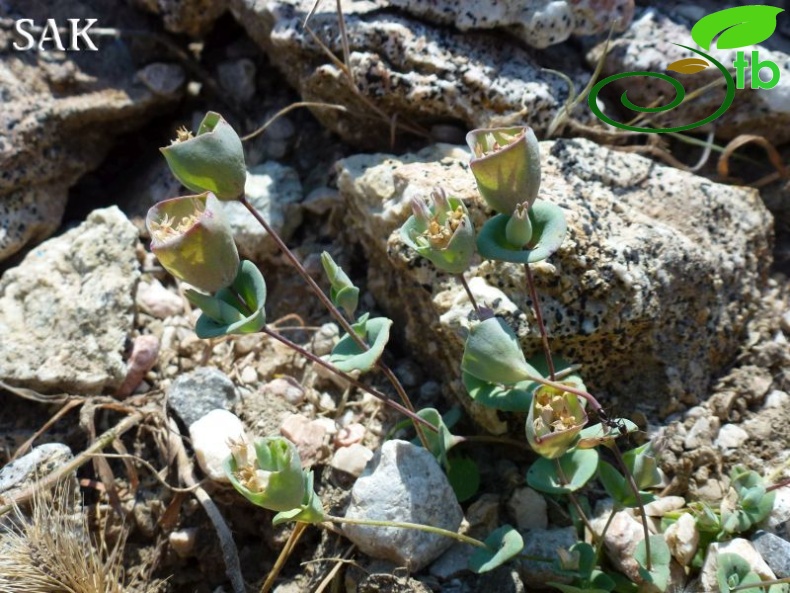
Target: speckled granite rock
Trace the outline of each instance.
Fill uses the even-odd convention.
[[[147,118],[181,98],[180,90],[169,87],[157,89],[157,81],[169,84],[151,70],[135,63],[137,56],[126,38],[116,39],[90,35],[100,51],[61,52],[15,51],[11,44],[13,39],[9,31],[0,30],[0,222],[0,261],[30,244],[44,239],[60,226],[69,188],[84,173],[96,167],[104,156],[114,136],[144,124]],[[140,15],[115,0],[70,0],[54,3],[44,0],[10,0],[0,4],[0,18],[28,17],[40,23],[51,17],[65,23],[67,18],[96,16],[100,26],[145,30],[147,25]],[[136,48],[152,42],[138,39]],[[136,77],[138,70],[142,72],[142,80]],[[162,52],[161,45],[153,50]]]
[[[771,218],[755,191],[720,185],[634,155],[612,151],[585,140],[541,142],[543,166],[542,198],[558,203],[566,212],[570,231],[562,247],[549,261],[533,267],[553,351],[581,364],[587,385],[602,395],[616,396],[626,409],[665,413],[694,403],[705,394],[712,377],[731,361],[740,343],[741,333],[756,304],[771,261]],[[346,200],[350,230],[365,247],[370,261],[369,288],[395,319],[408,341],[437,373],[436,380],[457,381],[462,344],[458,330],[467,325],[471,306],[454,279],[436,272],[431,264],[409,251],[392,231],[406,218],[410,195],[426,196],[435,184],[465,200],[477,229],[484,217],[473,179],[467,168],[468,152],[460,147],[439,145],[403,157],[360,155],[340,161],[338,185]],[[523,269],[518,265],[478,262],[471,271],[472,289],[516,330],[528,354],[538,353],[538,333],[531,312],[525,315],[527,297]],[[504,430],[489,418],[485,423],[490,430]]]
[[[17,267],[7,270],[0,280],[0,379],[11,384],[50,393],[66,392],[89,395],[117,389],[126,377],[126,365],[123,358],[125,342],[131,331],[134,311],[134,289],[140,273],[135,253],[137,231],[116,206],[91,213],[83,224],[37,247]]]
[[[689,30],[697,19],[706,13],[686,7],[690,18],[683,18],[682,12],[674,10],[671,18],[657,8],[642,10],[626,33],[612,41],[603,72],[603,76],[632,71],[648,71],[668,74],[682,82],[688,96],[693,91],[722,78],[717,68],[713,65],[696,74],[679,74],[665,70],[669,64],[682,58],[699,56],[674,44],[678,43],[695,47]],[[761,61],[770,60],[778,65],[782,74],[776,88],[751,90],[748,74],[746,80],[746,88],[735,91],[735,99],[731,107],[711,125],[697,129],[704,132],[714,125],[717,138],[729,139],[741,134],[755,134],[764,136],[775,145],[790,141],[790,56],[780,51],[772,51],[761,46],[742,47],[748,58],[754,49],[758,49]],[[678,126],[702,120],[716,111],[724,101],[724,83],[713,89],[663,114],[658,114],[653,120],[656,127]],[[669,103],[675,96],[669,84],[646,77],[629,77],[613,82],[604,89],[603,97],[618,97],[627,90],[629,99],[637,105],[650,106],[663,92],[667,97],[663,104]],[[732,71],[737,50],[716,50],[714,45],[708,53]],[[615,110],[621,107],[618,100],[614,109],[606,110],[616,121],[626,121],[634,117],[634,113],[626,110],[618,117]],[[593,67],[598,63],[603,47],[602,43],[587,54],[588,63]]]
[[[460,120],[469,128],[525,120],[540,132],[546,129],[557,111],[567,98],[567,84],[557,76],[541,70],[541,65],[563,71],[573,78],[578,88],[583,87],[590,74],[579,68],[579,57],[568,48],[541,57],[546,61],[542,65],[515,40],[501,33],[461,33],[407,16],[401,11],[368,1],[343,3],[350,48],[349,63],[358,89],[386,115],[380,118],[351,89],[339,70],[301,26],[314,0],[287,0],[272,2],[249,0],[232,0],[231,9],[250,35],[265,51],[305,100],[345,105],[351,114],[325,109],[313,110],[321,122],[350,142],[365,147],[389,147],[390,121],[386,118],[397,114],[399,123],[410,126]],[[338,55],[342,55],[334,3],[323,2],[310,22],[317,35]],[[589,115],[587,109],[578,109],[579,116]]]
[[[505,28],[533,47],[544,48],[564,41],[572,35],[587,35],[607,31],[613,22],[619,21],[615,31],[624,31],[629,24],[634,12],[634,0],[527,0],[391,0],[390,4],[398,7],[416,16],[439,23],[453,25],[463,31],[479,29]]]
[[[174,33],[183,33],[195,37],[201,36],[209,31],[218,17],[227,10],[227,0],[132,0],[132,3],[139,7],[161,16],[166,29]]]

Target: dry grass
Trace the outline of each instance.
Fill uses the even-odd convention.
[[[110,551],[102,538],[97,544],[91,540],[86,511],[75,510],[73,490],[60,484],[53,492],[39,492],[34,498],[31,515],[27,516],[16,506],[11,516],[5,518],[0,525],[0,593],[126,593],[122,563],[124,537]]]

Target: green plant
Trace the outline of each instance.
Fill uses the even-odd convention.
[[[526,474],[528,485],[566,505],[581,533],[588,530],[593,545],[581,541],[554,559],[557,574],[571,577],[572,584],[556,584],[563,592],[629,590],[636,586],[608,568],[601,555],[606,528],[599,534],[592,527],[582,490],[596,477],[618,508],[639,508],[645,535],[635,554],[641,583],[661,592],[668,587],[670,554],[663,537],[649,534],[643,506],[655,497],[649,490],[659,484],[660,476],[650,442],[622,454],[616,441],[638,427],[626,419],[609,419],[594,396],[588,392],[576,367],[552,355],[530,267],[560,249],[567,230],[562,208],[540,199],[540,148],[532,130],[521,128],[475,130],[466,137],[473,154],[470,165],[483,199],[496,213],[476,235],[466,204],[439,188],[432,192],[430,206],[418,198],[412,201],[413,212],[400,229],[402,241],[443,271],[455,275],[467,291],[476,314],[467,335],[460,368],[469,397],[481,405],[501,411],[526,413],[525,438],[538,457]],[[480,474],[472,461],[450,450],[471,438],[452,435],[455,413],[441,414],[437,409],[414,410],[402,386],[381,359],[389,339],[392,320],[357,312],[360,290],[326,252],[320,257],[331,288],[326,296],[283,242],[244,196],[243,152],[234,131],[218,114],[209,113],[194,138],[188,134],[163,151],[175,175],[188,187],[203,194],[168,201],[152,208],[147,218],[154,251],[172,274],[196,286],[185,294],[203,312],[195,327],[198,336],[208,338],[237,333],[263,332],[402,412],[414,426],[419,442],[435,456],[447,473],[460,500],[474,495]],[[483,541],[425,525],[339,518],[326,514],[313,486],[312,472],[302,470],[297,449],[284,438],[257,438],[253,444],[234,443],[225,467],[233,486],[252,503],[276,512],[274,523],[293,521],[298,525],[283,553],[287,556],[306,525],[329,521],[394,526],[442,534],[477,547],[469,565],[476,573],[490,570],[521,554],[523,543],[520,534],[508,524],[498,528]],[[239,200],[277,243],[287,259],[341,326],[344,333],[327,358],[319,358],[283,336],[266,323],[266,283],[253,262],[239,261],[229,228],[222,217],[220,200]],[[488,259],[522,264],[544,355],[528,362],[512,328],[475,300],[463,275],[476,253]],[[735,500],[717,513],[706,507],[690,507],[701,530],[718,537],[750,528],[770,511],[773,500],[756,474],[739,469],[732,477]],[[401,398],[400,404],[360,381],[356,376],[378,370],[384,374]],[[282,563],[282,556],[263,588],[267,588]],[[599,421],[588,427],[591,416]]]

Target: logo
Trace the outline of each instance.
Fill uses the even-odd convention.
[[[89,35],[89,29],[96,23],[98,19],[84,19],[84,25],[81,19],[67,19],[68,27],[59,27],[56,19],[47,19],[45,27],[38,27],[33,19],[19,19],[14,22],[14,31],[24,39],[24,43],[13,42],[14,49],[18,51],[24,51],[36,48],[40,51],[52,50],[56,49],[62,51],[81,51],[80,40],[87,51],[99,51]],[[61,33],[66,39],[69,45],[64,45]]]
[[[699,55],[674,61],[666,69],[684,75],[697,74],[712,64],[718,69],[727,84],[723,103],[714,113],[699,121],[684,125],[668,128],[639,127],[617,122],[602,112],[596,101],[599,92],[609,83],[622,79],[637,76],[643,76],[660,79],[670,84],[676,93],[674,99],[666,105],[651,107],[642,107],[629,100],[626,91],[620,97],[621,104],[631,111],[642,113],[661,113],[673,109],[682,103],[685,97],[685,89],[679,80],[667,74],[647,71],[626,72],[610,76],[598,82],[592,89],[588,98],[588,104],[593,113],[601,120],[620,129],[648,133],[663,133],[687,131],[704,125],[720,117],[731,106],[737,89],[744,89],[746,85],[746,69],[751,68],[751,89],[772,89],[780,82],[781,70],[777,64],[769,60],[760,60],[759,51],[753,50],[748,57],[743,50],[737,51],[733,66],[735,73],[734,79],[727,67],[706,53],[718,35],[715,47],[721,50],[742,48],[763,42],[773,34],[777,26],[776,17],[783,9],[766,5],[731,7],[705,16],[694,25],[691,31],[692,40],[706,51],[677,43],[673,44]],[[770,79],[764,81],[760,76],[762,71],[770,71]]]

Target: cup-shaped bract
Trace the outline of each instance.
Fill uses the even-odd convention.
[[[236,200],[243,194],[246,180],[246,168],[241,140],[230,124],[217,112],[209,112],[203,119],[195,136],[185,131],[179,132],[179,137],[170,145],[160,149],[166,159],[173,174],[186,187],[195,192],[211,191],[221,200]]]
[[[231,455],[225,462],[225,470],[233,486],[246,498],[258,506],[275,511],[289,511],[298,507],[302,504],[305,492],[306,478],[297,449],[293,443],[282,437],[257,438],[251,446],[246,443],[231,443]],[[250,453],[250,448],[254,449],[254,458]]]
[[[432,194],[434,204],[430,208],[418,198],[413,199],[412,206],[414,213],[403,225],[400,230],[401,237],[406,244],[441,270],[453,274],[460,274],[468,269],[476,248],[475,232],[466,208],[461,199],[446,196],[443,190],[437,189]]]
[[[588,418],[579,398],[575,394],[550,386],[544,385],[535,390],[526,423],[526,435],[530,445],[537,454],[549,459],[554,459],[562,456],[575,445],[581,431],[587,422]]]
[[[539,376],[539,372],[527,363],[514,332],[502,319],[491,317],[471,327],[465,345],[461,366],[463,371],[487,383],[510,385]]]
[[[230,225],[223,212],[221,203],[210,191],[199,195],[179,197],[162,201],[149,209],[146,219],[146,226],[152,238],[151,249],[161,264],[170,274],[206,292],[213,293],[231,284],[236,276],[240,261]]]
[[[530,207],[537,198],[541,180],[540,149],[536,136],[530,127],[519,127],[479,129],[473,130],[467,134],[466,139],[473,155],[470,164],[480,193],[490,207],[502,214],[512,214],[519,204],[526,203]]]

